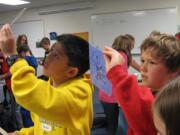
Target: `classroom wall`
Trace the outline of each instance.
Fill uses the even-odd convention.
[[[52,31],[57,31],[59,34],[64,33],[72,32],[91,31],[91,27],[90,18],[91,14],[96,14],[112,12],[118,12],[132,10],[139,10],[156,8],[160,8],[175,7],[180,8],[180,1],[178,0],[98,0],[94,2],[95,7],[91,10],[86,10],[70,12],[46,15],[39,15],[38,13],[41,8],[31,9],[26,11],[24,15],[17,21],[20,22],[36,20],[43,20],[44,22],[45,35],[48,36],[48,33]],[[0,24],[7,23],[5,22],[10,22],[19,11],[12,11],[14,12],[5,13],[1,13],[0,16]],[[180,24],[180,10],[178,10],[178,24]]]
[[[36,20],[43,20],[44,22],[44,36],[49,36],[49,32],[55,31],[59,34],[66,33],[83,32],[87,31],[91,33],[91,14],[98,14],[112,12],[117,12],[133,10],[140,10],[147,9],[162,8],[175,7],[180,8],[180,0],[98,0],[94,2],[94,6],[95,5],[93,9],[70,12],[67,12],[61,13],[46,15],[39,15],[39,10],[44,9],[42,8],[30,9],[26,11],[23,15],[18,21],[19,22],[31,21]],[[16,16],[19,11],[12,11],[14,12],[2,13],[0,15],[0,24],[6,23],[7,22],[11,22],[15,16]],[[178,10],[178,23],[180,26],[180,10]],[[135,58],[139,60],[139,56],[136,55]],[[131,72],[135,72],[134,70],[130,69]],[[91,40],[91,34],[90,36],[90,42]]]

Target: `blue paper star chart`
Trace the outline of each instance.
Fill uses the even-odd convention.
[[[111,82],[107,79],[106,74],[106,70],[104,57],[102,51],[100,51],[100,50],[96,48],[91,45],[90,44],[89,50],[90,54],[89,52],[90,58],[90,71],[91,79],[94,85],[95,85],[100,89],[107,93],[109,95],[113,94],[112,93],[112,86]]]

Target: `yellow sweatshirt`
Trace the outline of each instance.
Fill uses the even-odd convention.
[[[24,128],[19,131],[19,135],[90,135],[90,129],[92,125],[93,116],[92,101],[92,86],[89,78],[83,77],[76,78],[68,81],[62,84],[56,88],[51,85],[50,83],[36,78],[34,74],[34,69],[28,65],[26,61],[22,59],[17,61],[11,68],[12,78],[12,89],[15,96],[17,102],[25,108],[31,111],[32,119],[34,122],[34,126],[30,128]]]

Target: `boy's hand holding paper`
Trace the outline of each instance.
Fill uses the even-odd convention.
[[[109,47],[106,47],[103,51],[105,59],[106,67],[107,72],[113,67],[119,64],[122,65],[126,62],[125,61],[123,57],[121,56],[119,52]]]

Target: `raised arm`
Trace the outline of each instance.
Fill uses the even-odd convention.
[[[16,55],[17,53],[16,48],[15,39],[12,32],[11,28],[9,24],[6,24],[5,26],[4,24],[0,31],[0,46],[1,50],[5,57],[9,56],[10,55]]]

